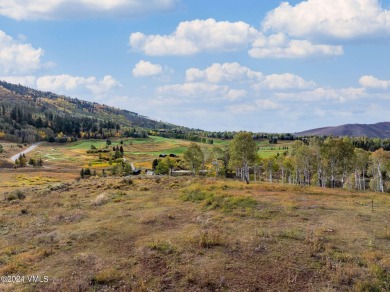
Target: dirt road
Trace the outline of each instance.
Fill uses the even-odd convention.
[[[30,147],[19,153],[11,157],[10,159],[14,162],[15,162],[17,158],[18,159],[21,154],[26,154],[30,152],[35,149],[35,148],[43,143],[44,142],[38,142],[33,144]]]

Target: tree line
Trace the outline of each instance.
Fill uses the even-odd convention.
[[[127,128],[123,129],[121,125],[111,120],[105,120],[87,116],[75,116],[69,113],[63,112],[55,112],[45,107],[39,108],[39,110],[28,102],[20,101],[16,104],[5,100],[0,102],[0,139],[21,143],[33,143],[37,141],[45,141],[63,143],[76,140],[80,138],[91,139],[104,139],[121,135],[128,136],[134,136],[136,132],[140,136],[145,136],[145,131],[133,130]]]
[[[235,177],[245,182],[256,181],[278,182],[299,185],[314,185],[325,188],[345,188],[359,190],[364,190],[368,189],[379,192],[390,191],[390,152],[380,148],[372,152],[356,147],[351,138],[335,138],[329,137],[325,139],[313,138],[303,141],[297,140],[282,154],[278,154],[272,157],[262,158],[258,155],[258,147],[251,133],[241,132],[236,134],[228,147],[224,148],[215,147],[211,150],[202,149],[198,144],[193,143],[189,146],[184,154],[184,159],[194,175],[201,173],[207,173],[211,175],[230,177]],[[162,163],[169,164],[172,169],[172,160],[165,163],[162,159]]]

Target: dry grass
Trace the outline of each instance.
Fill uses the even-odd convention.
[[[390,223],[390,195],[375,194],[373,213],[370,206],[372,194],[354,193],[343,190],[329,190],[263,183],[246,185],[236,181],[201,178],[177,178],[161,177],[158,181],[152,177],[118,178],[97,178],[74,181],[74,174],[46,172],[34,173],[29,177],[26,173],[14,171],[1,176],[0,185],[12,178],[16,186],[0,187],[0,275],[37,275],[50,277],[48,283],[26,284],[0,284],[0,291],[258,291],[388,291],[390,287],[390,243],[388,227]],[[5,196],[16,193],[19,189],[26,197],[6,201]],[[23,184],[19,176],[31,179],[31,184]],[[61,176],[66,180],[59,183]]]

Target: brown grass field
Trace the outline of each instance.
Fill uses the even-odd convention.
[[[390,287],[390,197],[386,195],[268,184],[264,183],[245,185],[239,182],[206,178],[137,177],[133,178],[94,178],[77,181],[52,182],[20,188],[18,192],[8,187],[0,192],[0,275],[35,275],[48,277],[49,283],[0,283],[0,291],[270,291],[388,291]],[[374,211],[370,204],[374,197]]]
[[[82,143],[71,145],[44,145],[31,154],[45,156],[45,168],[0,169],[0,277],[0,291],[390,291],[390,194],[352,192],[345,190],[294,186],[261,182],[248,185],[238,181],[203,177],[95,177],[79,180],[79,169],[95,158],[85,153],[90,146]],[[125,145],[126,157],[138,163],[149,163],[158,152],[184,147],[186,142],[176,144],[172,141],[159,140]],[[29,275],[40,276],[41,283],[27,283]],[[6,283],[10,278],[15,283]]]

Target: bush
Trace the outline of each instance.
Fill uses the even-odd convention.
[[[176,252],[176,249],[170,241],[160,242],[162,241],[156,241],[158,242],[153,242],[150,246],[151,249],[154,250],[158,251],[164,254],[171,254]]]
[[[99,206],[104,204],[108,202],[108,199],[105,193],[101,193],[103,194],[99,194],[93,201],[92,204],[95,206]]]
[[[133,180],[129,177],[124,177],[121,181],[122,184],[131,185],[135,184],[134,183]]]
[[[51,185],[47,188],[51,191],[64,190],[68,190],[69,188],[69,184],[65,183],[56,183]]]
[[[189,201],[198,203],[203,202],[204,206],[208,209],[213,210],[220,209],[226,212],[230,212],[237,209],[246,211],[247,210],[251,210],[257,207],[257,201],[249,197],[221,195],[212,193],[207,193],[203,191],[199,190],[188,190],[184,192],[181,198],[185,201]]]
[[[20,190],[16,190],[16,191],[5,195],[5,200],[10,201],[17,200],[17,199],[21,200],[25,198],[26,197],[24,193]]]
[[[216,230],[205,230],[200,233],[199,240],[199,246],[203,248],[210,248],[215,246],[219,246],[223,245],[223,242],[222,237],[220,232]]]
[[[155,169],[156,174],[162,174],[164,175],[169,174],[169,166],[165,160],[160,160],[158,163],[158,164]]]
[[[22,200],[23,199],[26,197],[24,193],[20,190],[17,190],[15,193],[18,199]]]
[[[189,201],[198,203],[204,200],[208,196],[207,193],[199,190],[190,190],[188,191],[184,191],[184,193],[182,196],[183,201]]]
[[[91,282],[93,284],[103,285],[107,285],[114,282],[118,281],[121,277],[120,273],[116,270],[113,268],[107,268],[99,272],[92,277]]]
[[[13,193],[9,194],[6,194],[5,196],[5,200],[10,201],[12,201],[17,199],[17,196]]]

